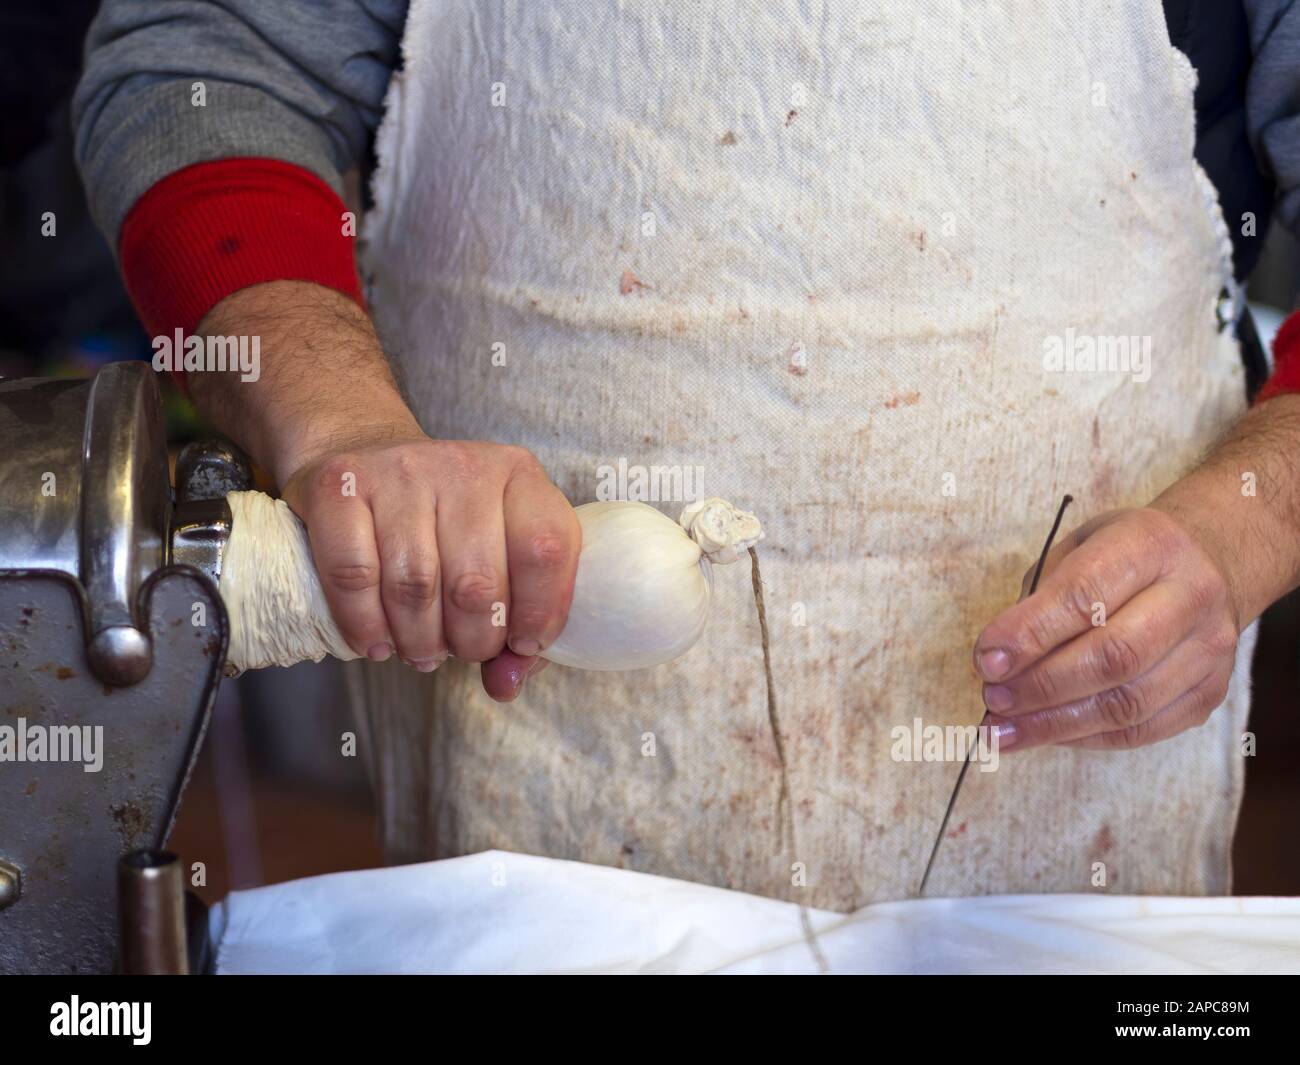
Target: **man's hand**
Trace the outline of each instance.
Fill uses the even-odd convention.
[[[192,374],[186,380],[201,410],[275,476],[286,502],[305,521],[326,599],[344,638],[357,653],[381,661],[395,653],[417,670],[432,671],[448,654],[482,663],[484,688],[497,700],[513,699],[526,677],[547,664],[535,655],[560,635],[571,599],[581,536],[575,513],[532,455],[521,448],[487,443],[432,440],[424,434],[396,388],[370,323],[362,310],[341,294],[303,282],[276,282],[240,290],[217,305],[200,326],[201,333],[261,336],[261,379],[245,384],[234,375]]]
[[[1204,722],[1226,696],[1239,633],[1274,601],[1300,584],[1300,396],[1280,396],[1251,411],[1199,468],[1175,484],[1146,508],[1116,511],[1093,518],[1050,551],[1038,590],[994,619],[975,641],[975,668],[985,682],[984,697],[1003,750],[1053,744],[1100,749],[1129,748],[1163,740]]]
[[[1164,739],[1203,722],[1224,699],[1235,659],[1238,629],[1225,574],[1212,556],[1170,516],[1156,509],[1132,509],[1107,513],[1081,526],[1050,551],[1038,591],[1002,614],[983,631],[976,644],[976,667],[985,679],[984,696],[1003,749],[1054,743],[1103,749],[1138,746]]]
[[[307,525],[317,570],[339,630],[353,649],[380,662],[395,652],[412,667],[429,673],[450,654],[475,662],[493,663],[508,647],[515,655],[484,668],[484,684],[493,697],[513,699],[524,676],[545,664],[534,656],[560,635],[570,603],[580,543],[577,516],[534,457],[524,449],[485,443],[434,441],[422,436],[328,449],[294,473],[283,487],[283,497]],[[522,674],[516,656],[534,659],[532,667]]]

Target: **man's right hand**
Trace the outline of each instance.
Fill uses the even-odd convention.
[[[341,633],[356,653],[381,661],[394,653],[420,671],[431,671],[449,654],[484,663],[483,686],[497,700],[514,698],[525,677],[545,664],[535,655],[560,635],[571,599],[581,538],[576,514],[533,456],[522,448],[481,442],[432,440],[425,435],[401,399],[367,316],[345,296],[306,282],[275,282],[244,289],[223,300],[203,319],[201,334],[261,336],[262,373],[258,382],[240,382],[237,375],[191,374],[186,380],[200,410],[275,476],[285,500],[306,523],[321,584]]]
[[[581,535],[574,511],[531,454],[523,449],[486,443],[436,441],[420,436],[403,440],[351,441],[346,447],[328,450],[296,471],[283,487],[283,498],[307,525],[318,573],[340,631],[353,649],[381,662],[394,652],[419,671],[431,671],[449,654],[480,663],[496,658],[507,646],[519,656],[533,656],[556,639],[563,627],[572,593]]]

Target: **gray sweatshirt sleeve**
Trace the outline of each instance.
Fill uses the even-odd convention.
[[[341,174],[361,160],[369,137],[380,120],[385,93],[398,56],[408,0],[105,0],[87,38],[85,68],[73,100],[76,152],[95,221],[114,244],[127,212],[145,191],[168,174],[195,163],[243,155],[273,158],[305,168],[341,193]],[[197,83],[202,83],[203,105],[199,107]]]
[[[1295,0],[1245,0],[1244,6],[1249,26],[1253,57],[1246,93],[1247,127],[1256,158],[1277,184],[1276,214],[1279,220],[1293,233],[1300,237],[1300,3]]]

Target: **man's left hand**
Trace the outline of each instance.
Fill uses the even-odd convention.
[[[975,645],[975,667],[985,681],[984,698],[1002,750],[1052,744],[1099,749],[1131,748],[1163,740],[1203,723],[1226,697],[1241,626],[1225,564],[1173,515],[1155,507],[1107,512],[1076,529],[1049,553],[1038,590],[1001,614],[982,632]]]

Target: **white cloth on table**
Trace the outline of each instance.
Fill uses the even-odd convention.
[[[219,973],[806,973],[817,969],[801,931],[797,904],[625,870],[489,850],[469,857],[392,868],[340,873],[233,893],[213,910],[211,922]],[[1131,897],[1098,893],[911,900],[870,905],[848,916],[813,909],[808,914],[833,973],[1300,973],[1300,899],[1255,897]]]

